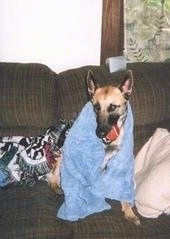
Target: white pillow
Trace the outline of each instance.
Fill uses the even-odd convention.
[[[157,218],[161,214],[165,213],[170,215],[170,133],[165,129],[158,128],[153,135],[143,147],[138,154],[135,160],[135,179],[136,185],[135,204],[138,211],[143,217],[152,218]]]

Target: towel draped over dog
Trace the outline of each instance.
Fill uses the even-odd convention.
[[[61,186],[64,192],[65,199],[57,214],[58,217],[67,220],[75,221],[97,212],[110,209],[110,205],[104,200],[107,198],[131,203],[133,206],[134,200],[134,184],[133,180],[134,172],[133,138],[133,117],[131,107],[129,102],[127,108],[128,110],[126,119],[124,125],[124,134],[121,145],[121,149],[108,163],[106,170],[101,171],[100,166],[104,160],[105,150],[101,139],[96,136],[96,129],[97,125],[96,120],[96,116],[94,112],[92,103],[89,101],[84,107],[70,130],[63,146],[63,158],[61,168]]]

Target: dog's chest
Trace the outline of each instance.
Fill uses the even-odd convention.
[[[107,164],[109,161],[111,159],[117,154],[120,149],[121,151],[121,143],[123,138],[124,132],[124,127],[122,126],[120,130],[120,133],[118,137],[115,141],[113,141],[109,144],[108,145],[104,144],[103,145],[105,149],[105,156],[103,161],[100,167],[102,171],[107,168]]]

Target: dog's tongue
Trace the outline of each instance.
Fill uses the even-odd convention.
[[[108,141],[113,141],[117,139],[119,135],[120,131],[119,126],[118,128],[117,124],[114,124],[112,127],[112,128],[108,133],[105,138],[107,142]]]

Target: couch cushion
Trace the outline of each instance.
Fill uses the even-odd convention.
[[[0,127],[5,128],[11,128],[28,126],[29,127],[48,127],[52,122],[54,118],[55,102],[55,78],[54,80],[55,73],[46,66],[41,64],[29,63],[31,64],[11,63],[0,63],[0,96]]]
[[[23,238],[32,239],[72,239],[72,232],[69,228],[67,224],[61,221],[57,220],[56,215],[57,206],[61,203],[59,199],[57,200],[55,196],[45,182],[38,182],[31,188],[24,188],[10,185],[6,188],[0,190],[0,239],[25,239]]]
[[[167,128],[170,129],[170,120],[167,120],[163,121],[155,123],[146,124],[143,126],[139,125],[134,127],[134,140],[135,146],[134,150],[135,154],[136,155],[141,148],[152,135],[155,130],[155,129],[160,128]],[[169,125],[169,128],[168,127]]]
[[[131,100],[132,105],[134,112],[135,124],[136,126],[154,123],[158,123],[162,121],[169,121],[169,128],[170,126],[170,96],[169,92],[170,88],[170,62],[166,62],[164,63],[129,63],[127,68],[132,70],[134,75],[134,89]],[[167,125],[164,126],[167,127]]]
[[[132,239],[169,239],[170,233],[169,220],[170,216],[163,215],[156,219],[147,219],[140,216],[141,226],[137,226],[131,222],[125,219],[121,210],[120,202],[113,200],[109,200],[110,205],[111,204],[112,208],[111,210],[105,211],[98,213],[92,215],[82,220],[75,222],[71,224],[72,229],[74,232],[74,239]]]

